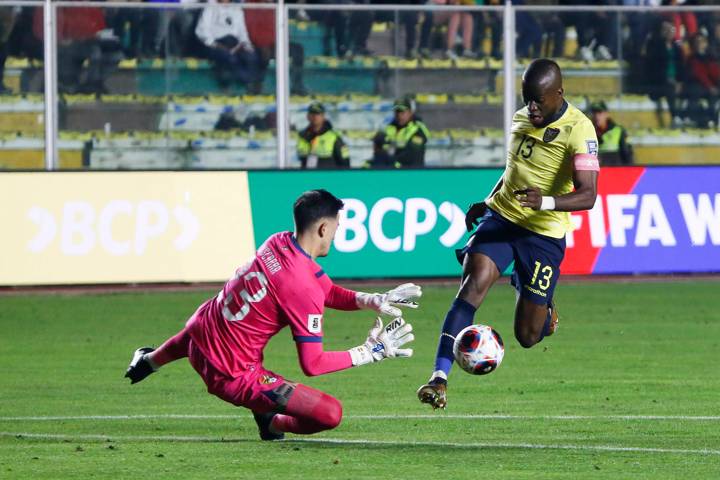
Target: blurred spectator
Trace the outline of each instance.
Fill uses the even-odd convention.
[[[709,45],[708,50],[711,55],[715,58],[720,58],[720,19],[718,22],[713,24],[709,24],[707,29]]]
[[[430,39],[430,33],[432,26],[432,14],[428,20],[427,14],[432,12],[425,11],[424,13],[418,10],[409,12],[405,11],[398,13],[399,19],[405,30],[405,58],[416,58],[420,56],[419,50],[426,51],[429,45]],[[403,5],[423,5],[425,0],[395,0],[394,4]],[[417,28],[420,24],[420,42],[416,47],[417,39]],[[422,17],[422,23],[419,22]]]
[[[95,7],[62,7],[57,9],[57,37],[58,59],[58,91],[66,93],[108,93],[105,80],[111,70],[115,68],[121,57],[118,40],[106,26],[103,9]],[[43,9],[39,8],[34,11],[33,28],[35,36],[40,40],[44,39],[43,18]],[[85,75],[83,79],[83,65],[86,61],[87,65],[84,71]]]
[[[429,136],[429,131],[421,119],[414,114],[414,102],[408,98],[403,98],[395,101],[393,105],[394,115],[394,120],[381,131],[376,134],[373,140],[374,152],[373,158],[365,165],[369,167],[386,168],[423,167],[426,147]]]
[[[113,8],[105,10],[106,20],[109,27],[112,28],[114,34],[119,40],[123,54],[127,58],[136,58],[141,56],[141,42],[147,29],[143,23],[144,13],[143,9],[128,7],[130,8]],[[133,2],[133,0],[118,0],[128,4]]]
[[[221,88],[227,89],[233,80],[244,85],[249,93],[259,93],[262,87],[262,67],[260,55],[253,46],[250,40],[246,26],[243,9],[238,6],[230,5],[230,0],[218,0],[217,4],[212,4],[204,8],[197,25],[195,32],[197,36],[206,46],[205,54],[215,65],[216,74]]]
[[[261,60],[261,76],[264,77],[271,59],[275,58],[275,30],[276,25],[274,9],[248,9],[244,12],[249,39],[259,52]],[[304,95],[308,93],[303,81],[304,63],[304,49],[300,43],[289,41],[289,53],[290,60],[289,70],[290,88],[290,93],[294,95]],[[246,3],[274,3],[273,0],[247,0]]]
[[[442,22],[447,18],[447,48],[445,52],[445,57],[452,60],[458,60],[456,44],[459,30],[462,28],[462,47],[461,56],[468,58],[476,58],[477,55],[472,51],[474,28],[474,20],[471,12],[443,12],[435,14],[435,22]],[[471,5],[475,5],[475,0],[432,0],[432,3],[440,5],[446,4],[456,6]]]
[[[44,56],[44,46],[42,40],[35,35],[35,30],[34,26],[36,11],[40,10],[40,15],[42,15],[42,7],[21,7],[14,18],[14,27],[8,39],[8,56],[25,57],[36,60],[42,60]]]
[[[521,58],[529,58],[545,56],[562,57],[564,53],[566,30],[565,24],[557,13],[546,11],[535,13],[519,10],[516,14],[516,28],[518,35],[516,46],[517,56]],[[542,45],[546,38],[548,47],[552,47],[552,51],[545,52]],[[513,5],[524,5],[528,3],[523,0],[515,0]]]
[[[473,45],[476,52],[483,52],[483,44],[486,31],[490,29],[490,56],[497,60],[502,59],[503,56],[501,48],[501,43],[503,36],[503,14],[500,12],[484,12],[476,17],[476,31]],[[482,4],[490,6],[502,6],[504,2],[500,0],[487,0],[485,1],[480,0],[478,3],[482,2]]]
[[[345,54],[349,56],[354,55],[372,55],[372,52],[368,49],[367,44],[372,28],[373,21],[391,21],[395,16],[390,12],[385,11],[359,10],[350,13],[348,30],[349,34],[348,43],[348,50]],[[364,4],[367,5],[371,3],[387,3],[383,0],[376,0],[372,2],[369,0],[353,0],[348,3]]]
[[[305,129],[300,132],[297,145],[297,155],[303,169],[312,169],[317,168],[321,169],[344,168],[349,167],[349,151],[338,132],[333,129],[332,125],[325,117],[325,108],[320,102],[314,102],[309,105],[307,116],[309,124]]]
[[[324,55],[331,56],[333,52],[333,41],[334,39],[335,54],[339,57],[344,57],[348,49],[348,24],[349,12],[345,11],[324,9],[320,10],[309,9],[305,11],[307,16],[312,20],[324,25],[323,45]],[[298,2],[302,3],[318,5],[341,4],[352,3],[348,0],[309,0]]]
[[[603,166],[612,165],[628,165],[633,163],[633,153],[631,145],[627,142],[627,132],[625,128],[614,122],[609,113],[606,105],[604,101],[599,101],[591,104],[590,109],[592,122],[595,128],[599,144],[599,157],[600,161]]]
[[[720,63],[708,53],[708,38],[700,33],[691,38],[691,53],[687,62],[687,81],[684,95],[688,100],[688,107],[687,114],[696,126],[703,128],[715,125],[718,119],[718,101],[720,97]]]
[[[424,10],[419,14],[418,18],[422,18],[422,22],[420,28],[420,37],[418,45],[418,57],[429,58],[432,56],[431,47],[431,36],[434,23],[434,13],[430,10]]]
[[[428,49],[430,30],[432,26],[432,13],[428,18],[426,10],[423,15],[424,20],[421,29],[421,38],[417,48],[417,27],[420,16],[419,11],[396,11],[378,10],[376,11],[353,11],[349,18],[349,35],[347,55],[372,55],[372,52],[368,49],[367,44],[372,28],[373,22],[382,22],[397,23],[396,28],[403,27],[405,35],[404,56],[408,58],[414,58],[418,56],[418,49]],[[355,4],[396,5],[423,5],[425,0],[352,0]],[[401,54],[398,47],[398,54]]]
[[[181,56],[185,50],[191,34],[193,24],[197,15],[197,10],[180,8],[154,9],[144,9],[144,37],[143,42],[145,46],[143,50],[146,55],[164,57],[169,55],[174,56]],[[201,3],[201,0],[144,0],[149,3],[179,3],[186,4]]]
[[[689,11],[676,11],[672,12],[662,14],[673,24],[675,29],[674,40],[678,42],[696,35],[698,31],[697,19],[694,13]],[[685,0],[663,0],[662,5],[665,6],[678,6],[686,3]]]
[[[662,99],[665,98],[674,124],[681,123],[677,102],[678,94],[682,91],[683,55],[679,43],[675,41],[675,26],[665,18],[657,25],[647,41],[645,60],[645,77],[644,82],[645,90],[651,99],[656,102],[657,108],[658,124],[665,127],[662,115]]]
[[[588,63],[597,60],[610,60],[616,57],[617,53],[618,27],[618,20],[617,13],[605,11],[602,7],[616,5],[617,0],[600,0],[593,3],[599,8],[592,12],[585,11],[581,12],[563,12],[561,18],[566,26],[572,25],[575,29],[577,34],[580,58]],[[559,0],[559,5],[575,6],[580,5],[587,5],[587,0]]]
[[[648,7],[643,11],[624,12],[620,15],[627,28],[624,33],[622,56],[625,63],[625,76],[623,86],[625,93],[634,93],[645,94],[644,82],[646,74],[645,69],[646,65],[644,60],[646,43],[653,24],[658,16],[651,13],[651,9],[660,5],[661,0],[622,0],[622,6]]]
[[[623,53],[624,59],[636,59],[641,56],[644,45],[649,34],[653,15],[649,15],[647,11],[631,12],[622,14],[625,20],[628,28],[627,40],[624,44]],[[642,6],[650,8],[659,6],[662,0],[622,0],[622,6]]]
[[[16,8],[11,6],[6,7],[0,7],[0,94],[9,92],[9,88],[4,83],[4,76],[5,64],[8,54],[8,41],[11,33],[12,33],[16,17]]]

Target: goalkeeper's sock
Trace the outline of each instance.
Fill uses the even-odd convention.
[[[164,365],[171,362],[188,356],[190,336],[185,327],[179,333],[167,340],[158,348],[154,351],[146,355],[145,358],[155,370]]]
[[[441,371],[448,375],[452,366],[454,360],[453,349],[454,340],[458,333],[468,326],[472,324],[476,310],[474,306],[462,299],[456,298],[453,302],[445,318],[437,350],[435,365],[435,371]]]

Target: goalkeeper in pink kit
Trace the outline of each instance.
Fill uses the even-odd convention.
[[[310,434],[337,427],[342,417],[342,404],[330,395],[302,384],[287,380],[263,367],[263,350],[270,339],[287,325],[291,328],[302,370],[308,376],[325,374],[395,357],[409,357],[414,352],[400,347],[414,339],[411,326],[402,319],[398,306],[418,307],[411,299],[422,296],[420,286],[406,283],[384,294],[371,294],[353,291],[334,285],[314,259],[328,255],[338,224],[339,212],[343,207],[343,202],[325,190],[312,190],[302,194],[294,203],[295,232],[280,232],[269,237],[259,248],[252,261],[240,267],[217,295],[203,303],[187,322],[185,328],[155,349],[144,347],[136,350],[125,376],[137,383],[167,363],[186,357],[205,382],[209,392],[230,403],[253,410],[262,440],[281,440],[285,433]],[[345,351],[323,351],[323,312],[325,307],[341,310],[369,309],[394,317],[386,327],[378,317],[364,344]]]

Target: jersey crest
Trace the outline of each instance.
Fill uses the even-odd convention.
[[[551,142],[557,137],[560,132],[559,128],[548,127],[545,131],[543,137],[543,141],[547,143]]]

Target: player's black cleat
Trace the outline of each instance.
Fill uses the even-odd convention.
[[[266,441],[271,441],[280,440],[284,439],[284,433],[274,433],[270,431],[270,425],[273,418],[277,413],[269,412],[263,414],[253,413],[256,423],[257,423],[261,440]]]
[[[152,352],[155,348],[147,347],[143,347],[138,349],[134,352],[133,357],[126,372],[125,377],[131,379],[131,384],[134,384],[144,379],[155,371],[148,361],[144,357],[145,354]]]

